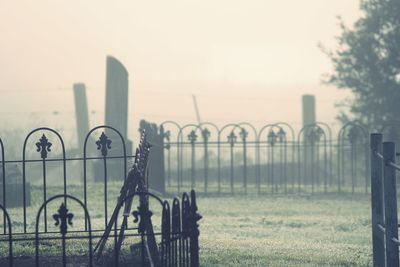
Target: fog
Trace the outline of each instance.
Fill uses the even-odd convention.
[[[178,0],[174,1],[69,1],[7,1],[0,4],[0,93],[0,115],[3,125],[32,126],[46,125],[60,129],[65,132],[74,132],[74,114],[72,84],[76,82],[84,82],[87,87],[91,126],[104,123],[105,61],[107,55],[113,55],[123,63],[129,72],[129,127],[131,134],[136,132],[138,121],[142,118],[157,122],[172,120],[183,122],[197,122],[191,95],[197,95],[202,120],[218,123],[245,121],[257,124],[278,121],[286,121],[295,125],[301,125],[301,95],[307,93],[315,94],[317,99],[317,119],[334,125],[337,111],[333,105],[348,94],[321,84],[321,75],[331,70],[330,60],[318,49],[318,42],[329,48],[335,48],[335,38],[339,33],[337,15],[341,15],[344,21],[349,25],[359,16],[358,1],[340,0],[335,1],[319,0],[295,1],[188,1]]]

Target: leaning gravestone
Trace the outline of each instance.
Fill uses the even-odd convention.
[[[149,156],[148,169],[148,184],[149,188],[163,194],[165,193],[165,182],[164,159],[164,150],[163,152],[164,144],[164,130],[162,126],[158,129],[157,125],[153,123],[150,123],[144,120],[140,120],[140,131],[145,130],[148,140],[152,146],[151,148],[151,152]]]
[[[5,179],[5,203],[4,205],[3,188],[4,184],[3,183],[3,176],[2,165],[0,165],[0,204],[7,208],[22,207],[23,205],[23,193],[22,174],[20,170],[17,165],[6,166]],[[30,206],[30,183],[26,182],[25,186],[26,202],[26,206]]]
[[[110,126],[119,131],[124,139],[126,146],[126,151],[127,155],[132,155],[132,142],[127,139],[128,107],[128,73],[125,67],[115,58],[111,56],[107,56],[106,71],[106,85],[105,108],[105,125]],[[107,164],[107,175],[109,180],[123,180],[126,174],[124,171],[123,159],[110,159]],[[107,157],[117,157],[123,155],[123,149],[120,138],[115,132],[106,128],[105,133],[106,137],[111,141],[110,147],[107,152]],[[99,168],[95,168],[97,171],[94,179],[102,182],[104,175],[99,173]]]

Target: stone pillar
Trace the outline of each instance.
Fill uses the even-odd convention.
[[[75,101],[75,110],[77,126],[78,144],[78,148],[82,151],[85,139],[86,136],[89,131],[89,121],[88,108],[86,94],[86,89],[85,84],[81,83],[77,83],[73,85],[74,97]]]
[[[302,98],[302,117],[303,127],[307,125],[308,125],[312,124],[316,122],[315,101],[315,96],[313,95],[303,95]]]
[[[315,164],[314,160],[315,156],[315,147],[311,146],[312,142],[310,140],[312,133],[312,127],[305,129],[303,133],[303,142],[304,140],[303,147],[304,145],[303,154],[303,160],[302,158],[303,166],[303,170],[301,179],[304,183],[309,184],[314,184],[314,175],[315,177],[314,170]],[[315,95],[302,95],[302,122],[304,127],[314,124],[316,122],[315,103]]]

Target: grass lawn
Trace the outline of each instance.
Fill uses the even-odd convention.
[[[320,195],[309,197],[294,196],[262,197],[231,197],[213,198],[199,197],[198,202],[199,209],[203,217],[200,226],[201,266],[372,266],[370,207],[370,198],[364,195],[352,196],[324,196]]]
[[[206,197],[199,194],[198,199],[198,206],[203,218],[200,222],[200,248],[201,266],[372,266],[370,207],[370,197],[360,194],[353,196],[349,194],[341,195],[330,194],[326,195],[302,196],[298,195],[262,196],[257,197],[239,196]],[[100,184],[90,186],[89,210],[94,228],[101,229],[104,225],[104,215],[103,188]],[[42,194],[34,189],[32,194],[33,204],[28,210],[29,229],[34,230],[34,218],[40,203],[42,203]],[[113,209],[120,185],[111,183],[109,187],[110,192],[108,206],[109,216]],[[10,214],[13,220],[13,226],[16,231],[22,227],[22,218],[21,209],[10,209]],[[14,255],[30,254],[34,253],[33,247],[22,244],[15,244]],[[75,211],[74,229],[77,230],[83,225],[79,223],[79,212],[75,212],[79,208],[71,206],[71,211]],[[58,207],[58,201],[53,208],[49,207],[49,225],[55,230],[51,216]],[[68,192],[80,198],[82,187],[71,187]],[[49,196],[63,192],[60,187],[49,191]],[[157,209],[153,209],[154,213],[153,222],[160,220]],[[8,253],[6,243],[2,242],[1,247],[2,254]],[[82,246],[81,253],[85,253],[86,248]],[[59,252],[53,252],[49,248],[50,254],[59,254]]]

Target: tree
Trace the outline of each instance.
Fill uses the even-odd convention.
[[[338,40],[338,49],[333,52],[325,51],[333,63],[334,71],[326,77],[325,82],[336,86],[341,89],[350,89],[354,94],[354,99],[343,104],[349,106],[350,113],[342,112],[338,119],[348,120],[349,115],[369,125],[377,127],[393,120],[400,121],[400,0],[361,0],[360,5],[363,15],[354,25],[353,29],[347,28],[341,20],[342,33]]]

